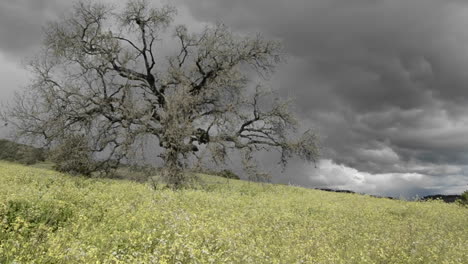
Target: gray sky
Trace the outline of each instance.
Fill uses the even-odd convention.
[[[281,66],[268,85],[280,90],[281,94],[295,98],[297,112],[304,126],[311,126],[321,137],[322,155],[318,168],[295,160],[284,174],[274,173],[276,181],[290,181],[297,185],[341,188],[376,194],[409,197],[437,193],[459,193],[468,187],[468,76],[465,72],[468,67],[468,2],[459,0],[208,0],[165,0],[179,8],[177,23],[187,23],[195,28],[203,23],[223,22],[238,32],[261,32],[268,37],[282,40],[288,55],[288,63]],[[58,16],[70,7],[71,2],[54,0],[5,0],[0,2],[0,76],[2,83],[0,90],[1,101],[8,101],[14,91],[28,83],[28,74],[21,68],[21,62],[34,53],[41,44],[41,27],[48,20]],[[269,157],[264,157],[261,163],[265,167],[270,167]]]

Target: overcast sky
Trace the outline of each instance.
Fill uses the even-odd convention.
[[[239,32],[261,32],[267,37],[281,40],[288,55],[287,64],[281,65],[269,84],[283,95],[295,98],[295,109],[305,127],[310,126],[320,135],[323,156],[316,166],[295,161],[284,174],[274,173],[275,181],[313,187],[326,187],[346,189],[373,194],[409,197],[438,193],[460,193],[468,188],[468,34],[468,1],[459,0],[215,0],[165,0],[180,9],[176,23],[188,23],[194,28],[202,24],[222,22]],[[37,50],[41,43],[41,26],[68,10],[72,2],[53,0],[2,0],[0,4],[0,97],[2,102],[8,101],[14,91],[27,84],[29,76],[20,65]],[[263,167],[269,167],[269,158],[264,158]]]

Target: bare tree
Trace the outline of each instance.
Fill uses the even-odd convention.
[[[316,137],[309,130],[296,140],[288,139],[297,126],[297,122],[288,110],[288,103],[280,100],[271,92],[251,84],[248,76],[268,76],[281,59],[281,47],[278,42],[266,40],[260,35],[237,35],[221,24],[207,27],[199,34],[190,34],[185,26],[170,27],[176,10],[170,7],[153,8],[145,1],[129,1],[124,8],[118,9],[102,4],[78,2],[74,7],[74,11],[65,19],[47,25],[43,50],[31,64],[36,81],[3,113],[3,117],[23,136],[39,138],[50,144],[70,135],[87,134],[93,152],[104,152],[108,154],[105,160],[115,162],[126,158],[132,145],[142,136],[151,136],[158,140],[166,170],[166,180],[172,187],[178,187],[184,182],[183,161],[193,156],[202,148],[210,151],[212,159],[223,162],[230,149],[237,149],[242,152],[246,164],[251,164],[252,153],[256,151],[275,149],[281,153],[281,161],[284,165],[293,154],[311,162],[317,155]],[[169,37],[175,55],[164,57],[158,52],[158,45],[163,37]],[[166,33],[169,28],[173,31],[173,35]]]

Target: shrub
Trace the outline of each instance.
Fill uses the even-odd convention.
[[[27,165],[31,165],[45,160],[46,155],[44,150],[41,149],[24,147],[19,150],[20,155],[19,162]]]
[[[94,169],[94,162],[92,158],[92,152],[89,146],[86,137],[79,135],[71,135],[64,139],[61,144],[54,148],[51,152],[49,156],[50,160],[55,163],[54,168],[55,170],[72,174],[76,175],[79,174],[87,176],[90,176]]]
[[[17,154],[17,148],[14,148],[12,142],[5,140],[0,140],[0,150],[1,148],[0,155],[0,159],[9,161],[13,161],[16,158]]]
[[[461,195],[460,200],[459,198],[458,202],[463,205],[468,206],[468,190],[463,193]]]

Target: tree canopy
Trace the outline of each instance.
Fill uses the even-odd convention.
[[[184,183],[183,162],[203,149],[210,154],[210,158],[222,163],[233,148],[239,150],[246,164],[251,164],[254,151],[278,150],[281,155],[280,162],[285,165],[288,159],[295,155],[312,162],[318,155],[315,135],[309,131],[296,138],[290,138],[299,124],[288,109],[289,102],[281,99],[260,84],[252,82],[256,77],[268,77],[282,58],[281,44],[275,41],[266,40],[261,34],[245,35],[234,33],[223,24],[212,25],[197,33],[190,33],[185,25],[172,26],[176,11],[173,7],[154,8],[146,1],[129,1],[123,8],[114,8],[105,4],[86,2],[77,2],[67,18],[47,24],[43,49],[31,63],[30,68],[35,77],[34,81],[1,116],[14,126],[20,135],[40,139],[47,144],[54,144],[71,135],[86,135],[90,149],[95,153],[106,153],[105,158],[101,158],[101,165],[117,164],[128,157],[132,147],[142,137],[152,137],[159,143],[153,148],[158,148],[167,169],[166,178],[170,185],[176,187]],[[162,38],[170,44],[170,55],[161,51]]]

